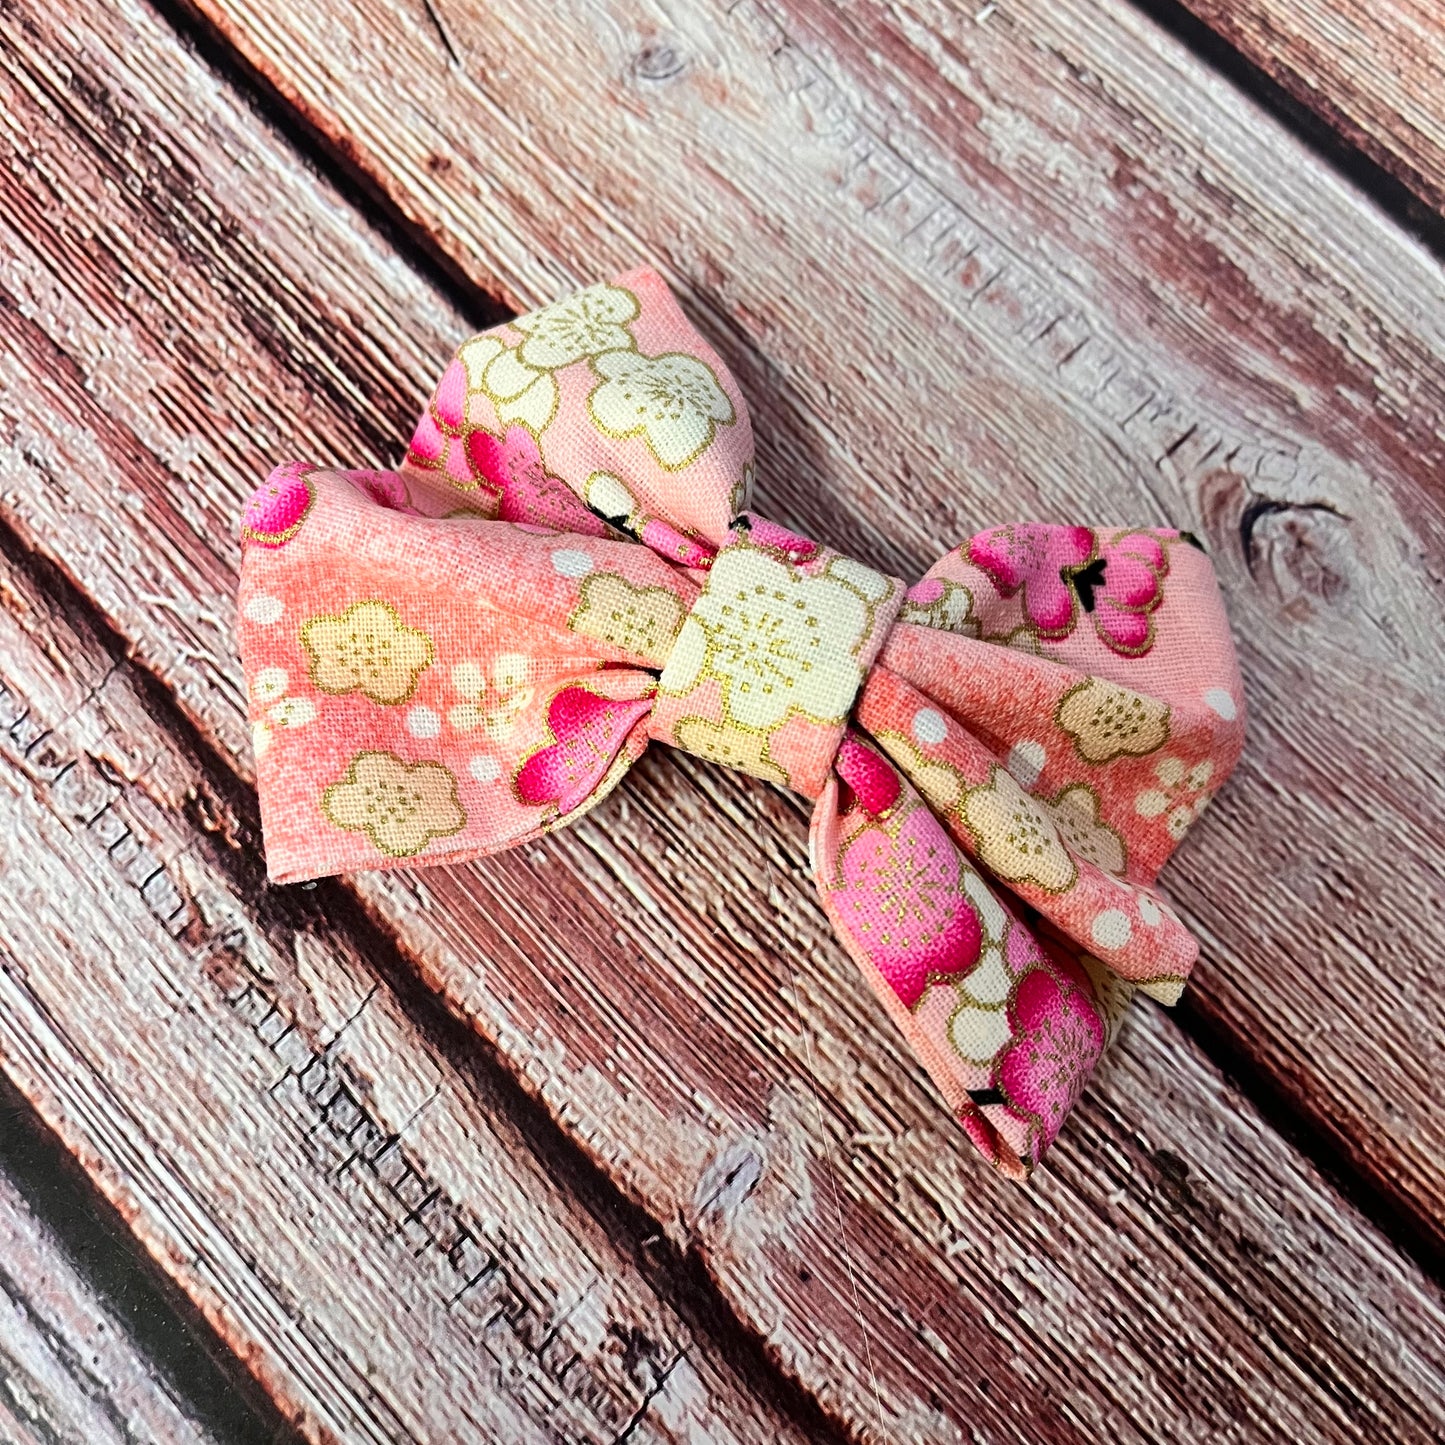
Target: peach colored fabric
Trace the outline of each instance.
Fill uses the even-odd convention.
[[[1235,763],[1243,742],[1243,698],[1223,607],[1207,556],[1187,533],[1029,523],[987,529],[952,551],[912,588],[748,511],[754,448],[738,386],[653,271],[640,270],[468,340],[449,365],[396,472],[281,465],[246,506],[239,622],[270,876],[281,883],[351,870],[455,862],[519,845],[595,806],[654,738],[815,798],[810,853],[823,904],[840,937],[979,1148],[1005,1174],[1025,1176],[1052,1141],[1137,990],[1171,1003],[1183,988],[1198,947],[1157,890],[1156,874]]]

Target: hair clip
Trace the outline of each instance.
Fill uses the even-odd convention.
[[[360,869],[461,861],[519,845],[572,821],[608,794],[653,739],[814,799],[809,862],[830,922],[977,1146],[1005,1175],[1024,1178],[1057,1132],[1138,990],[1171,1004],[1184,988],[1198,945],[1156,889],[1158,871],[1235,764],[1243,742],[1243,692],[1212,564],[1195,538],[1177,530],[1021,523],[979,532],[911,586],[749,511],[755,457],[747,409],[735,381],[653,270],[640,269],[467,340],[446,369],[396,472],[281,465],[245,508],[239,634],[247,677],[268,868],[280,883]]]

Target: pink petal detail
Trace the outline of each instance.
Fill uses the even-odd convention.
[[[465,422],[467,375],[463,362],[459,358],[452,361],[435,392],[433,402],[437,418],[443,426],[458,433]]]
[[[445,449],[445,441],[429,410],[422,414],[418,422],[409,447],[409,452],[413,458],[424,465],[435,465],[441,458]]]
[[[244,510],[242,520],[242,535],[246,540],[267,547],[280,547],[293,536],[310,509],[313,499],[311,487],[305,479],[303,463],[291,462],[274,469],[265,482],[253,493]]]
[[[1103,602],[1096,609],[1094,616],[1095,626],[1101,637],[1113,650],[1130,654],[1136,654],[1144,650],[1150,636],[1150,620],[1147,611],[1121,611]]]
[[[1002,597],[1010,597],[1023,590],[1024,613],[1042,636],[1056,639],[1069,634],[1075,622],[1075,596],[1065,577],[1068,572],[1084,565],[1094,552],[1094,536],[1088,528],[1028,523],[994,529],[971,538],[968,550],[970,559],[990,576]]]
[[[752,541],[757,545],[779,553],[787,560],[796,563],[803,563],[815,556],[819,545],[814,541],[755,514],[749,513],[745,515],[746,529]]]
[[[632,727],[652,710],[651,698],[629,701],[607,699],[579,685],[569,685],[556,694],[548,707],[548,724],[556,741],[534,752],[518,770],[515,780],[516,794],[523,803],[534,805],[554,804],[561,814],[570,813],[588,798],[612,764]]]
[[[473,466],[499,492],[501,520],[533,524],[594,536],[607,536],[607,528],[562,481],[546,472],[536,437],[525,426],[513,425],[501,441],[482,428],[470,432],[467,446]]]
[[[716,554],[715,549],[706,544],[685,536],[669,523],[661,519],[648,519],[642,530],[642,539],[647,546],[669,561],[691,568],[709,568]]]
[[[876,817],[892,808],[902,789],[896,772],[880,755],[850,735],[845,735],[834,760],[834,769],[853,791],[864,810]]]
[[[1062,989],[1047,970],[1039,967],[1025,976],[1016,992],[1009,1013],[1016,1033],[999,1065],[999,1081],[1012,1107],[1038,1119],[1042,1137],[1040,1149],[1053,1140],[1103,1050],[1104,1026],[1089,996],[1075,988]]]
[[[978,917],[962,891],[959,854],[928,807],[917,806],[894,836],[885,826],[869,826],[849,843],[844,854],[841,886],[828,894],[829,905],[856,948],[870,959],[905,1005],[911,1007],[922,997],[932,975],[966,973],[978,960],[982,935]]]

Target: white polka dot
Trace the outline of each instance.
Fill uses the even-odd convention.
[[[570,549],[559,549],[551,553],[551,561],[554,568],[559,574],[572,578],[579,578],[588,574],[593,569],[593,561],[587,553]]]
[[[1021,786],[1026,789],[1031,788],[1041,775],[1047,760],[1046,750],[1037,740],[1024,740],[1012,746],[1007,761],[1007,769]]]
[[[1138,901],[1138,908],[1141,918],[1145,924],[1151,927],[1157,926],[1161,921],[1163,916],[1159,907],[1154,900],[1146,896],[1141,896]]]
[[[259,759],[264,756],[272,741],[272,730],[263,722],[254,722],[252,726],[253,751],[256,758]]]
[[[920,710],[915,714],[912,724],[912,731],[917,741],[926,745],[941,743],[947,735],[946,723],[942,715],[933,709],[925,708]]]
[[[441,727],[441,720],[438,714],[430,708],[422,706],[415,706],[409,710],[406,719],[407,730],[415,737],[425,739],[434,738],[439,734]]]
[[[315,705],[309,700],[304,698],[286,697],[270,709],[268,716],[279,726],[287,728],[295,728],[304,726],[314,720],[316,715]]]
[[[1225,721],[1231,721],[1235,719],[1237,711],[1235,702],[1231,695],[1225,690],[1220,688],[1212,688],[1203,693],[1203,699],[1207,706]]]
[[[1094,918],[1091,928],[1091,932],[1094,942],[1101,948],[1112,950],[1123,948],[1130,940],[1132,933],[1132,926],[1126,914],[1116,909],[1110,909],[1102,912]]]
[[[272,625],[281,619],[285,611],[283,600],[264,593],[256,593],[249,600],[244,609],[244,614],[247,619],[261,625],[267,626]]]
[[[271,702],[283,696],[286,692],[289,682],[288,674],[282,667],[262,667],[254,676],[251,689],[253,698],[260,702]]]
[[[494,781],[500,774],[501,769],[498,759],[488,754],[476,754],[469,761],[469,772],[476,781],[483,783]]]

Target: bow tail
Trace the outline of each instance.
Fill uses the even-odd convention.
[[[931,806],[900,768],[856,733],[849,734],[813,814],[809,848],[823,906],[839,936],[976,1146],[1000,1173],[1024,1179],[1051,1143],[1118,1026],[1132,990],[1095,964],[1089,973],[1063,939],[1030,926],[1021,910],[1001,897],[957,845]]]
[[[1166,1004],[1177,1002],[1198,952],[1197,942],[1152,887],[1107,870],[1098,835],[1112,833],[1096,812],[1090,833],[1088,820],[1026,790],[1011,771],[958,718],[890,669],[879,665],[866,682],[855,717],[928,800],[954,840],[987,872],[1084,955]]]

